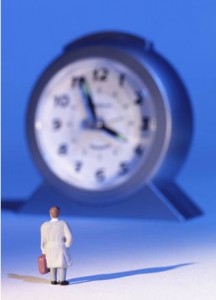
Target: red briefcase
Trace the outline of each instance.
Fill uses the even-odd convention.
[[[51,269],[47,268],[47,263],[45,254],[44,254],[38,257],[38,269],[41,274],[45,274],[49,272],[51,271],[49,270]]]

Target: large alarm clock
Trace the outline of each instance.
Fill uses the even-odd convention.
[[[188,151],[192,135],[192,114],[188,95],[181,80],[171,65],[160,55],[154,49],[152,43],[133,35],[119,32],[100,32],[95,34],[91,34],[74,41],[65,48],[63,53],[49,65],[37,81],[30,98],[27,115],[27,136],[31,152],[36,164],[49,186],[72,201],[102,205],[113,202],[121,201],[147,188],[156,189],[171,201],[172,205],[183,214],[194,215],[197,211],[190,201],[183,196],[179,197],[179,191],[173,181],[183,162]]]

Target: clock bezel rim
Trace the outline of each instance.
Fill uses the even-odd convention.
[[[28,107],[26,122],[28,142],[35,162],[41,173],[50,184],[59,191],[70,197],[72,195],[74,200],[85,202],[99,203],[103,199],[102,203],[112,202],[122,198],[133,193],[141,188],[151,180],[157,172],[162,163],[170,142],[170,134],[171,122],[168,103],[166,94],[156,75],[155,76],[154,71],[148,63],[144,64],[146,60],[141,61],[126,51],[112,47],[93,46],[95,47],[87,47],[76,49],[70,52],[66,52],[53,61],[42,74],[35,85],[31,95]],[[160,131],[164,136],[160,140],[161,147],[156,155],[154,154],[150,157],[157,156],[153,163],[150,161],[148,175],[143,178],[143,174],[141,174],[141,167],[139,170],[134,176],[122,184],[111,189],[101,190],[94,191],[96,190],[83,189],[70,185],[55,175],[47,165],[43,158],[37,145],[34,127],[35,114],[38,101],[42,91],[54,74],[68,64],[83,58],[106,58],[115,60],[125,65],[142,79],[141,74],[145,71],[154,84],[160,99],[159,100],[164,113],[160,112],[163,118],[163,129],[160,125]]]

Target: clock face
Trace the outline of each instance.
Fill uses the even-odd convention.
[[[79,188],[93,191],[108,190],[126,183],[141,169],[145,167],[153,147],[157,128],[156,114],[154,104],[153,97],[144,80],[139,77],[130,69],[119,62],[106,58],[84,58],[63,67],[51,77],[42,90],[38,99],[35,114],[34,125],[35,137],[39,151],[45,163],[54,175],[67,184]]]

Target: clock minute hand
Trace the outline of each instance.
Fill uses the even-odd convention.
[[[115,130],[114,130],[111,128],[107,127],[104,123],[105,122],[99,121],[97,123],[97,128],[101,129],[109,134],[115,138],[117,138],[125,142],[127,142],[127,138],[123,135]]]
[[[92,97],[90,89],[88,84],[84,77],[81,77],[79,81],[79,87],[84,99],[86,100],[86,103],[89,109],[91,116],[93,120],[94,121],[98,120],[97,119],[95,108],[95,106]]]

